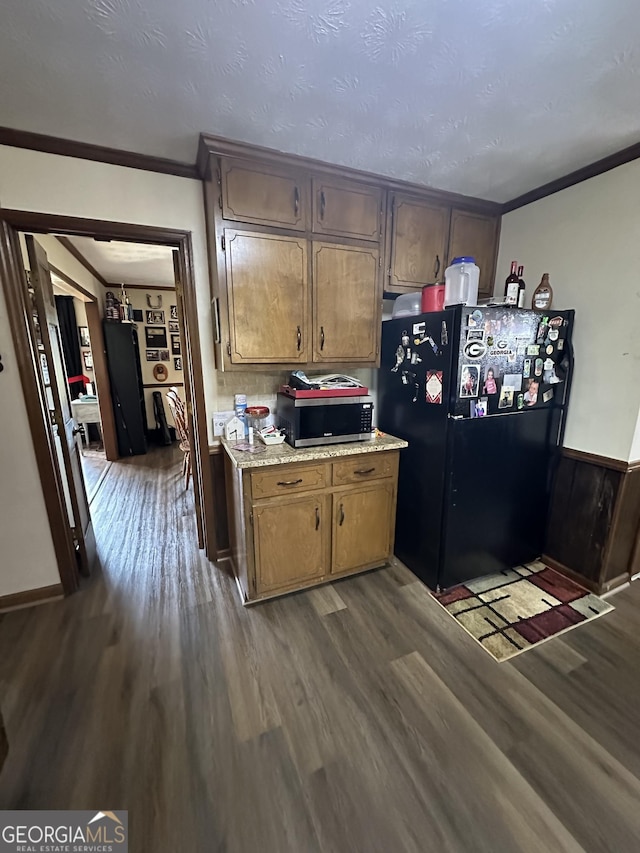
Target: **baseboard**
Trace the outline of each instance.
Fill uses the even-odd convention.
[[[565,575],[583,587],[597,594],[600,592],[597,583],[581,575],[548,555],[544,554],[541,557],[541,561],[551,568],[560,573]]]
[[[6,612],[60,599],[64,597],[64,592],[62,584],[58,583],[50,586],[29,590],[4,596],[0,596],[0,612]]]

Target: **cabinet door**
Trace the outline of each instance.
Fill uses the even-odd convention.
[[[314,321],[313,362],[375,362],[378,351],[381,328],[381,305],[382,295],[380,286],[379,253],[378,249],[313,242],[313,287]]]
[[[390,557],[393,543],[395,496],[394,480],[386,480],[352,491],[334,493],[332,573],[337,573],[379,562],[383,563]]]
[[[376,187],[328,178],[313,178],[313,231],[317,233],[378,241],[381,235],[382,191]]]
[[[317,497],[295,498],[288,501],[269,502],[253,508],[255,562],[257,593],[261,594],[321,577],[329,572],[330,517],[327,511],[327,495],[318,495]]]
[[[425,203],[397,194],[392,201],[391,259],[390,284],[412,291],[420,290],[425,284],[433,283],[443,276],[450,213],[448,208]]]
[[[227,230],[225,234],[225,243],[230,339],[228,349],[232,363],[283,363],[307,361],[308,271],[307,241],[303,238]]]
[[[493,295],[497,243],[498,225],[498,217],[490,217],[465,211],[454,210],[452,214],[450,231],[449,262],[454,258],[460,256],[473,256],[480,269],[479,296]]]
[[[291,172],[259,163],[223,159],[221,165],[221,184],[223,216],[225,219],[277,226],[295,230],[305,230],[307,225],[308,196],[309,178],[301,173]]]

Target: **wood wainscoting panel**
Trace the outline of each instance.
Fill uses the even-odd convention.
[[[626,582],[636,572],[635,563],[640,559],[638,541],[640,526],[640,469],[625,462],[570,449],[563,451],[556,474],[551,501],[544,558],[553,567],[567,574],[597,592],[603,592]]]

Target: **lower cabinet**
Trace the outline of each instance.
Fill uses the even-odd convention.
[[[327,511],[327,495],[320,494],[316,497],[294,498],[282,502],[268,501],[254,507],[253,516],[256,589],[257,593],[268,593],[298,582],[302,584],[312,579],[321,577],[327,573],[330,563],[330,539],[329,535],[330,515]]]
[[[357,489],[334,494],[333,530],[332,573],[341,573],[357,567],[385,561],[392,550],[395,516],[395,482],[388,480]]]
[[[326,582],[335,577],[381,566],[391,558],[393,552],[399,451],[395,450],[349,455],[348,460],[324,461],[302,464],[289,463],[256,469],[235,469],[228,457],[225,458],[232,561],[236,579],[246,603]]]

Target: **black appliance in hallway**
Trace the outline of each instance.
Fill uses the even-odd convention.
[[[573,366],[571,339],[574,310],[538,312],[518,308],[459,306],[442,311],[384,321],[378,386],[378,428],[407,440],[410,445],[400,454],[395,553],[428,587],[443,589],[535,559],[542,553],[553,473],[562,441]]]
[[[133,324],[104,321],[104,336],[108,365],[119,452],[121,456],[139,455],[147,452],[146,415],[139,346],[136,328]]]

